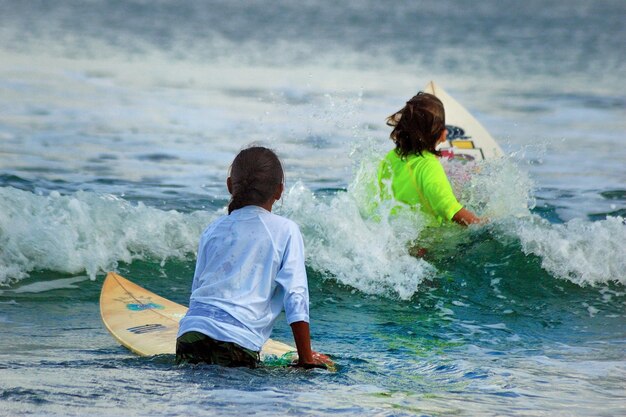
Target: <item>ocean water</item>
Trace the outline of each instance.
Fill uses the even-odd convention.
[[[618,416],[626,414],[626,98],[623,87],[626,76],[626,4],[621,0],[515,1],[332,2],[322,1],[17,1],[0,1],[0,416],[341,415],[411,416],[420,415]],[[330,354],[339,367],[337,373],[276,368],[255,370],[175,365],[172,357],[138,358],[117,344],[100,322],[98,299],[105,272],[111,270],[184,305],[188,301],[198,237],[205,226],[223,213],[228,200],[225,181],[233,155],[251,142],[270,146],[280,154],[287,171],[287,192],[275,210],[299,223],[306,243],[314,349]],[[444,163],[461,201],[492,221],[483,227],[426,229],[422,218],[406,212],[389,219],[382,203],[372,221],[370,179],[381,156],[391,147],[384,119],[433,79],[470,110],[500,143],[507,157],[476,164]],[[272,338],[291,343],[290,328],[280,319]],[[414,257],[408,242],[416,239],[427,252],[423,258]]]

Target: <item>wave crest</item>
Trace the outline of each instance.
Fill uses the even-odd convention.
[[[593,222],[586,221],[579,219],[574,219],[564,224],[552,224],[545,220],[535,216],[530,222],[518,222],[515,231],[521,242],[524,253],[533,254],[540,257],[542,267],[556,277],[568,280],[579,285],[592,285],[611,282],[626,284],[626,277],[624,273],[626,269],[626,226],[625,219],[620,217],[610,217],[605,220]]]
[[[52,191],[47,197],[8,187],[0,190],[0,284],[9,284],[27,277],[30,272],[37,269],[51,270],[71,274],[86,272],[92,280],[100,273],[116,268],[118,262],[127,262],[148,257],[164,260],[170,258],[183,258],[196,251],[198,238],[205,225],[215,216],[205,212],[185,214],[172,210],[168,212],[145,206],[141,203],[134,205],[125,200],[113,196],[82,192],[64,196]]]

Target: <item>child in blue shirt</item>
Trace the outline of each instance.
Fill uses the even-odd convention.
[[[259,362],[259,353],[264,343],[268,340],[277,317],[284,308],[287,320],[291,326],[299,357],[298,365],[305,367],[324,367],[332,362],[326,356],[313,352],[310,345],[308,285],[304,261],[304,245],[298,226],[290,220],[271,213],[273,204],[280,198],[284,189],[284,173],[279,159],[271,150],[261,147],[250,147],[240,152],[233,162],[227,186],[232,197],[228,209],[229,214],[218,219],[208,226],[201,236],[188,313],[180,322],[176,350],[177,360],[194,363],[203,362],[228,366],[241,366],[256,367]]]

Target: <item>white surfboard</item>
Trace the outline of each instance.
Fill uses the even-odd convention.
[[[147,356],[163,354],[174,354],[177,334],[180,320],[186,313],[188,308],[155,294],[115,273],[109,272],[103,284],[100,299],[101,316],[106,328],[118,342],[133,352],[141,356]],[[269,339],[262,348],[260,354],[262,362],[270,365],[285,366],[297,360],[297,352],[295,348],[284,343]]]
[[[443,88],[431,81],[423,91],[432,94],[439,98],[442,102],[445,110],[447,134],[447,141],[440,145],[438,149],[442,151],[443,156],[454,159],[471,160],[481,160],[502,157],[504,153],[494,139],[480,123],[459,103],[446,92]]]

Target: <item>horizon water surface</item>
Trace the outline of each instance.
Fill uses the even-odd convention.
[[[145,1],[0,1],[0,415],[390,415],[623,415],[626,411],[626,153],[624,149],[626,97],[622,87],[626,71],[625,30],[626,7],[621,1],[484,1],[471,6],[454,0],[393,4],[365,1],[356,3],[308,2]],[[306,245],[314,349],[330,354],[338,365],[337,373],[274,368],[251,370],[175,365],[172,357],[137,358],[115,343],[100,321],[98,299],[105,271],[113,270],[171,300],[187,305],[199,235],[206,225],[223,213],[228,200],[225,180],[232,157],[251,142],[270,146],[280,154],[287,172],[287,193],[274,209],[300,224]],[[408,212],[389,219],[384,203],[373,220],[367,215],[371,194],[367,189],[379,159],[391,147],[384,119],[433,79],[469,110],[499,142],[507,157],[465,165],[444,161],[460,201],[492,221],[487,225],[465,229],[450,226],[431,233],[420,217]],[[280,319],[272,337],[292,344],[289,327]],[[428,254],[415,258],[406,243],[418,239]]]

